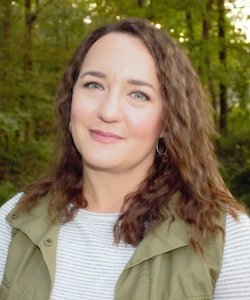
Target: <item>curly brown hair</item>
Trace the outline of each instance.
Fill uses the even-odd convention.
[[[165,148],[166,152],[162,156],[156,153],[154,162],[149,171],[147,176],[134,193],[126,195],[119,219],[116,224],[114,230],[115,242],[122,240],[132,245],[138,245],[147,232],[159,224],[167,217],[166,210],[170,211],[169,204],[172,197],[177,191],[181,192],[176,207],[176,213],[188,224],[189,232],[189,239],[192,246],[197,250],[197,234],[201,237],[209,235],[215,236],[221,228],[216,221],[223,211],[227,211],[237,218],[237,212],[245,210],[237,203],[226,187],[219,173],[210,136],[212,128],[208,118],[208,106],[201,85],[193,68],[184,53],[166,33],[157,29],[147,21],[138,19],[125,19],[113,24],[105,26],[91,33],[80,45],[67,67],[57,93],[56,102],[56,109],[58,117],[58,125],[59,145],[58,161],[52,172],[44,179],[30,185],[19,204],[19,210],[30,210],[45,194],[50,194],[49,211],[54,220],[65,222],[72,220],[79,208],[87,207],[88,203],[84,197],[83,184],[83,168],[82,159],[73,142],[69,129],[72,92],[85,57],[91,46],[99,39],[105,35],[112,32],[129,34],[138,38],[144,43],[154,59],[160,84],[163,101],[163,136],[160,140],[160,146]]]

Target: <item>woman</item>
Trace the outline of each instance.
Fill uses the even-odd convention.
[[[1,299],[131,299],[250,299],[249,281],[250,243],[243,234],[250,233],[250,222],[243,209],[230,194],[218,172],[212,145],[209,138],[210,128],[207,118],[206,102],[199,82],[193,69],[184,54],[169,37],[143,20],[124,20],[99,29],[88,36],[77,50],[67,68],[58,91],[56,106],[58,114],[59,158],[51,175],[29,187],[25,194],[20,194],[9,201],[1,208],[1,234],[3,241],[1,248]],[[241,270],[235,269],[235,265],[241,264]],[[237,252],[232,249],[237,246]]]

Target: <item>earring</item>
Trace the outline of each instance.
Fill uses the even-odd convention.
[[[72,128],[71,121],[68,126],[70,132],[72,132]]]
[[[156,151],[158,154],[158,155],[162,156],[166,155],[167,151],[164,139],[163,138],[159,138],[156,144]]]

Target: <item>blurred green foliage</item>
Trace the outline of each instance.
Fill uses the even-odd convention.
[[[105,0],[35,0],[26,0],[22,1],[0,1],[0,91],[0,203],[2,203],[30,182],[42,174],[53,160],[54,146],[54,123],[53,100],[59,80],[63,73],[64,67],[86,32],[105,23],[114,21],[124,17],[141,17],[149,19],[157,26],[169,33],[186,51],[198,73],[214,109],[214,123],[221,136],[215,142],[218,155],[221,162],[221,172],[234,195],[250,207],[250,125],[249,52],[249,46],[243,33],[236,30],[227,16],[228,8],[222,11],[225,20],[224,24],[219,24],[219,0],[190,1],[164,0],[153,1],[147,0],[129,0],[125,1]],[[227,95],[226,128],[220,127],[221,106],[220,89],[222,84],[226,87]],[[223,48],[226,59],[224,63],[221,59],[220,54]],[[222,38],[219,33],[220,25],[226,35]]]

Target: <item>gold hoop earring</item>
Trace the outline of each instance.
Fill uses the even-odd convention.
[[[163,138],[159,138],[156,144],[156,151],[158,155],[162,156],[166,155],[167,151],[164,139]]]

